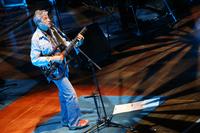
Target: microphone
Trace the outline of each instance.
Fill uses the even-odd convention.
[[[54,23],[52,22],[50,22],[51,27],[49,28],[55,27]]]

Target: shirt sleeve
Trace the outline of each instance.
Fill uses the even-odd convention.
[[[41,51],[41,50],[38,43],[39,43],[39,41],[32,39],[31,44],[31,50],[30,55],[32,64],[39,67],[43,66],[47,66],[50,62],[50,56],[42,56]]]

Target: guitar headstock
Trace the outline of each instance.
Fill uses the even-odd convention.
[[[80,32],[80,34],[84,34],[87,30],[87,29],[86,25]]]

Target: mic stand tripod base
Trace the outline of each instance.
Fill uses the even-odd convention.
[[[136,133],[137,133],[137,130],[133,127],[129,126],[131,127],[123,125],[118,123],[112,122],[111,123],[111,119],[107,118],[102,118],[104,119],[98,120],[97,124],[94,125],[86,131],[83,133],[94,133],[96,131],[100,130],[102,128],[109,127],[124,128],[129,129],[131,132]]]
[[[96,89],[92,96],[87,96],[84,98],[89,98],[93,97],[94,98],[94,102],[97,110],[98,119],[97,124],[96,124],[84,132],[85,133],[92,133],[99,130],[100,128],[104,126],[105,127],[112,127],[127,128],[131,130],[132,131],[134,131],[134,128],[125,126],[123,125],[112,122],[111,123],[111,119],[108,117],[107,116],[101,93],[96,75],[94,67],[95,67],[100,70],[102,69],[93,61],[80,49],[79,48],[80,54],[81,52],[83,56],[84,54],[84,56],[88,61],[92,71],[93,82],[94,82]],[[102,105],[102,109],[104,114],[104,117],[100,118],[102,117],[100,117],[99,106]],[[100,104],[98,106],[97,98],[98,96],[100,100]]]

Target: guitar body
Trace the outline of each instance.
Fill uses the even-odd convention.
[[[65,75],[66,68],[67,66],[67,62],[66,64],[64,63],[60,64],[55,62],[51,64],[50,63],[49,67],[40,67],[40,69],[43,75],[46,75],[44,76],[54,80],[57,80],[61,78]]]

